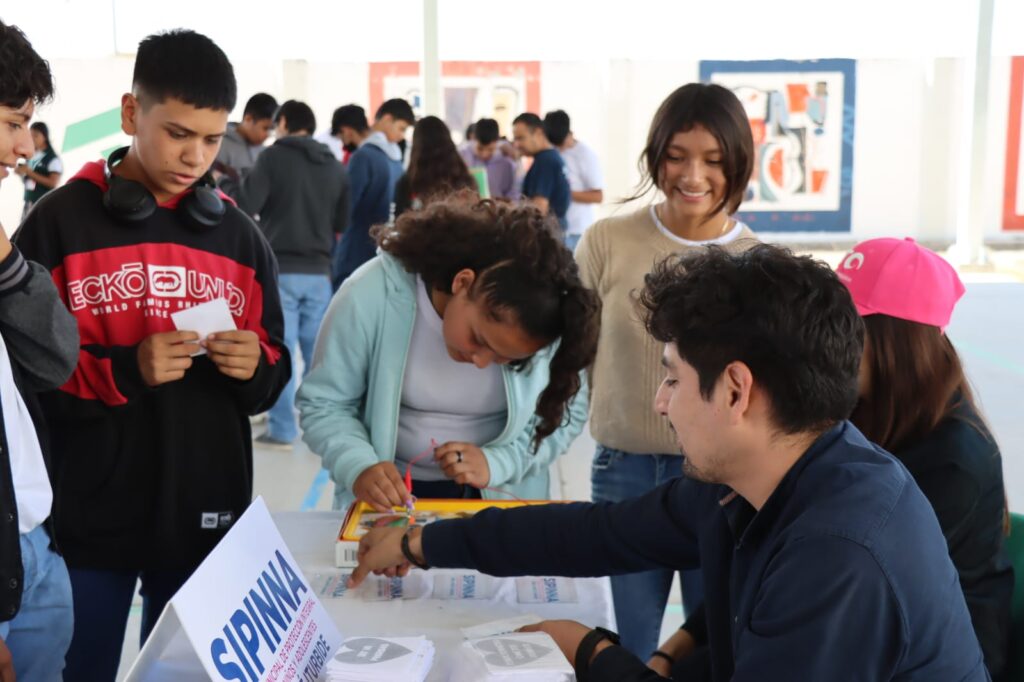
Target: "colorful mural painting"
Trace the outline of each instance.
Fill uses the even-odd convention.
[[[762,231],[823,231],[846,232],[851,230],[852,179],[856,72],[854,60],[830,59],[807,61],[705,61],[700,64],[700,80],[719,84],[732,90],[741,101],[750,120],[756,153],[755,169],[739,216],[754,229]]]
[[[484,117],[498,120],[501,135],[511,136],[511,121],[524,110],[540,113],[540,62],[481,62],[445,61],[441,64],[444,105],[444,119],[457,141],[461,141],[463,132],[469,124]],[[375,62],[370,64],[370,111],[374,111],[384,100],[394,97],[404,97],[412,104],[417,116],[421,115],[422,82],[418,62]]]

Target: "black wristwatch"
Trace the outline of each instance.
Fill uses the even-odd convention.
[[[604,628],[600,627],[596,627],[585,636],[578,647],[575,658],[575,665],[577,682],[587,682],[589,671],[590,660],[597,645],[601,641],[606,639],[614,645],[619,645],[620,641],[619,635]]]
[[[410,549],[409,530],[407,530],[403,535],[401,542],[401,550],[404,557],[413,565],[423,570],[429,570],[430,566],[425,563],[422,563],[415,558]]]

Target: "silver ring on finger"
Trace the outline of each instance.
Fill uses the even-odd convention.
[[[459,464],[463,463],[463,454],[460,450],[456,452],[457,456],[457,463]]]

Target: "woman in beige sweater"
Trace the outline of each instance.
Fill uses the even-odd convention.
[[[653,264],[671,254],[716,243],[730,250],[743,250],[757,242],[749,227],[731,217],[744,197],[754,163],[753,139],[745,110],[732,92],[720,86],[691,83],[672,92],[655,113],[640,163],[645,176],[636,199],[655,188],[663,195],[661,202],[597,222],[584,235],[575,253],[583,282],[597,292],[603,303],[597,358],[593,367],[590,429],[598,443],[592,470],[593,500],[614,502],[636,497],[682,474],[682,461],[667,421],[654,412],[653,399],[665,373],[661,366],[662,346],[647,335],[634,305],[634,293],[640,290]],[[651,571],[612,577],[615,610],[623,646],[645,659],[655,650],[672,579],[670,571]],[[681,574],[685,604],[690,611],[704,600],[698,571]]]

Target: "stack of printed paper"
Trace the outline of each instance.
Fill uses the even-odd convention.
[[[366,636],[346,639],[326,667],[325,678],[328,682],[394,682],[398,681],[421,682],[427,677],[433,662],[435,651],[433,643],[424,637],[399,637],[391,638]]]
[[[462,644],[455,658],[451,680],[455,682],[570,682],[574,675],[573,669],[550,636],[544,633],[512,633],[503,635],[473,639]]]

